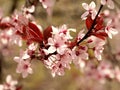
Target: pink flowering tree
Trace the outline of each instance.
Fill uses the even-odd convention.
[[[33,67],[34,63],[38,61],[43,64],[46,68],[50,70],[52,77],[60,76],[64,76],[66,74],[66,70],[71,70],[74,66],[78,69],[81,74],[75,78],[77,78],[76,83],[78,79],[81,85],[82,85],[87,89],[82,89],[84,90],[88,89],[93,90],[97,90],[96,88],[97,87],[102,90],[102,85],[111,80],[115,80],[120,83],[120,49],[118,44],[119,40],[119,33],[120,15],[119,4],[114,0],[100,0],[99,3],[100,6],[97,6],[93,0],[89,3],[84,2],[81,6],[82,6],[84,10],[83,14],[79,16],[84,24],[84,28],[78,30],[75,28],[70,28],[65,24],[58,26],[50,25],[45,28],[42,27],[42,25],[38,24],[35,14],[38,5],[41,5],[46,11],[47,15],[51,18],[49,23],[52,22],[52,17],[54,10],[55,5],[57,4],[57,0],[26,0],[25,4],[20,11],[16,10],[9,16],[5,17],[2,15],[2,11],[0,11],[0,55],[1,53],[0,60],[0,77],[2,82],[2,70],[3,66],[2,63],[3,59],[1,58],[14,53],[14,49],[10,50],[10,48],[15,46],[21,49],[19,55],[14,55],[13,60],[17,65],[16,69],[16,73],[21,74],[23,79],[27,78],[28,75],[34,73]],[[0,90],[23,90],[22,85],[19,85],[19,81],[13,80],[11,75],[7,75],[6,82],[0,84]],[[90,80],[97,82],[95,87],[94,84],[89,86],[90,82],[86,86],[86,82]],[[43,21],[46,22],[48,21]],[[74,23],[76,22],[71,22]]]

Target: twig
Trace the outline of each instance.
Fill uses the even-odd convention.
[[[96,20],[99,14],[103,7],[103,5],[101,5],[97,14],[91,26],[91,27],[82,39],[78,42],[77,43],[78,46],[79,44],[80,43],[86,39],[87,38],[88,38],[89,33],[92,31],[95,25]]]

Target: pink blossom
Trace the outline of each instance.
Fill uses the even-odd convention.
[[[120,69],[117,65],[115,68],[115,79],[119,81],[120,83]]]
[[[52,14],[52,10],[55,3],[55,0],[39,0],[42,4],[43,8],[45,8],[46,9],[48,14],[51,15]]]
[[[47,68],[49,68],[51,71],[52,76],[55,77],[55,75],[59,75],[60,76],[64,75],[65,69],[70,69],[70,65],[68,64],[71,64],[72,59],[71,50],[68,49],[67,51],[66,49],[63,55],[58,54],[56,55],[52,55],[47,59],[49,60],[44,60],[44,62]]]
[[[92,36],[88,38],[88,41],[91,40],[91,41],[92,42],[88,43],[89,47],[89,48],[93,48],[95,57],[99,60],[102,60],[102,56],[101,55],[104,49],[103,45],[104,46],[105,45],[105,41],[101,39],[94,36]]]
[[[26,18],[30,19],[34,17],[32,17],[32,12],[33,14],[35,10],[35,6],[33,5],[29,7],[24,7],[22,8],[23,12],[23,13],[26,17]]]
[[[52,28],[52,33],[53,35],[58,34],[62,35],[64,38],[69,39],[73,39],[73,38],[70,34],[70,32],[76,32],[76,29],[71,28],[67,28],[67,25],[63,24],[65,25],[63,25],[58,28],[54,27],[53,25]]]
[[[86,3],[82,3],[83,8],[86,10],[88,10],[83,14],[82,14],[81,18],[84,19],[86,19],[89,14],[91,14],[92,19],[94,19],[97,13],[95,9],[96,6],[94,2],[92,1],[89,5]]]
[[[18,73],[22,73],[23,78],[27,77],[29,75],[27,74],[32,74],[33,72],[31,66],[30,60],[30,56],[28,55],[26,51],[25,52],[21,52],[21,53],[20,57],[14,57],[14,59],[18,64],[16,71]]]
[[[59,54],[63,54],[65,49],[66,47],[67,49],[67,45],[65,44],[66,38],[65,40],[63,36],[62,38],[59,34],[56,34],[53,38],[49,38],[48,41],[48,45],[50,45],[49,49],[48,47],[48,52],[50,53],[54,53],[56,50]]]
[[[114,71],[110,63],[104,61],[102,62],[101,62],[97,69],[100,77],[103,78],[109,78],[113,79],[114,77]],[[103,83],[104,83],[104,82],[103,81]]]
[[[73,63],[77,66],[75,67],[77,67],[81,69],[85,68],[85,60],[88,60],[88,55],[87,50],[88,50],[87,46],[79,46],[78,48],[74,48],[72,52]]]
[[[34,50],[36,50],[38,45],[34,43],[32,43],[28,46],[28,50],[36,51]]]
[[[16,90],[16,85],[19,83],[15,80],[12,80],[12,79],[11,75],[8,75],[6,79],[6,82],[4,84],[0,85],[0,90]]]
[[[114,9],[114,4],[112,0],[101,0],[101,4],[103,5],[107,5],[109,7],[107,8]]]
[[[112,38],[112,34],[115,35],[119,32],[115,29],[113,27],[112,29],[111,22],[112,24],[112,20],[109,20],[106,27],[105,28],[105,32],[108,34],[109,38],[113,39]]]

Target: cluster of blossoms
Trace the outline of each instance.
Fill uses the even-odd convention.
[[[116,35],[118,32],[112,25],[113,20],[109,20],[105,26],[104,15],[105,14],[100,13],[101,8],[102,9],[103,5],[108,5],[108,7],[112,6],[111,8],[115,7],[112,1],[113,0],[101,0],[101,4],[102,4],[98,12],[95,8],[96,6],[94,2],[92,1],[89,5],[86,3],[81,4],[86,11],[81,17],[84,21],[85,19],[86,28],[88,32],[85,35],[84,30],[81,30],[75,38],[74,40],[70,34],[71,32],[75,32],[77,30],[72,28],[68,28],[67,25],[63,25],[59,27],[50,26],[45,29],[42,30],[41,26],[36,24],[36,23],[31,20],[31,15],[30,13],[34,12],[34,5],[30,8],[25,8],[23,9],[24,13],[16,13],[7,21],[3,22],[4,18],[0,20],[0,29],[4,28],[6,30],[1,31],[0,37],[4,38],[0,40],[5,43],[5,44],[12,41],[20,46],[22,45],[21,40],[27,41],[26,42],[27,46],[28,46],[26,50],[20,52],[20,56],[18,56],[14,57],[14,62],[15,60],[18,64],[16,71],[18,73],[22,73],[23,78],[27,77],[28,75],[33,73],[31,65],[33,60],[38,60],[42,62],[49,70],[50,68],[53,77],[56,75],[64,75],[65,71],[65,69],[70,69],[70,65],[73,63],[74,64],[85,74],[100,80],[101,81],[107,78],[120,80],[120,69],[117,67],[112,67],[112,65],[104,63],[102,60],[102,55],[106,41],[106,37],[112,38],[112,35]],[[55,2],[54,0],[40,0],[44,8],[48,10],[49,8],[53,7],[53,6]],[[97,66],[94,62],[95,65],[89,63],[94,61],[94,59],[98,62]]]
[[[11,75],[8,75],[6,78],[6,82],[4,84],[0,84],[0,90],[21,90],[21,86],[20,88],[17,84],[18,84],[18,81],[14,80],[13,80]]]

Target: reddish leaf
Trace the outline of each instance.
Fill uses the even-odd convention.
[[[29,29],[31,33],[31,35],[32,33],[34,38],[39,38],[40,42],[41,41],[43,40],[43,36],[41,32],[37,26],[33,23],[29,22],[29,28],[31,29]]]
[[[86,26],[88,30],[90,29],[92,24],[93,24],[93,20],[92,20],[91,16],[88,16],[86,20]]]
[[[27,33],[27,40],[30,41],[42,42],[43,38],[42,38],[35,32],[30,28],[25,29],[28,31],[26,31]]]
[[[46,44],[48,39],[48,38],[52,36],[51,31],[52,33],[52,28],[53,27],[49,26],[43,31],[44,40]]]
[[[10,28],[12,26],[8,23],[0,23],[0,29],[2,29],[2,30]]]

